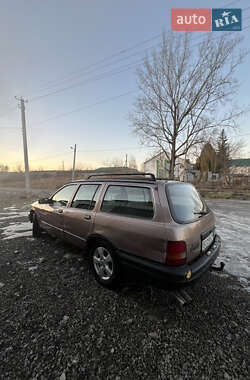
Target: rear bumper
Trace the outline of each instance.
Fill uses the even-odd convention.
[[[213,243],[206,253],[202,254],[198,259],[191,263],[175,267],[168,266],[160,263],[155,262],[136,256],[120,251],[118,251],[119,260],[123,265],[128,266],[141,271],[150,276],[162,281],[173,283],[188,283],[198,278],[209,269],[216,259],[218,257],[221,245],[221,240],[219,236],[220,235],[216,235]],[[192,274],[190,279],[187,279],[187,273],[191,270]]]

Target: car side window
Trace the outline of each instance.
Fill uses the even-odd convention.
[[[73,194],[76,189],[77,185],[76,184],[72,184],[72,185],[65,186],[65,187],[57,192],[52,198],[53,201],[58,203],[62,206],[66,206],[68,202],[71,198]]]
[[[90,210],[94,209],[98,196],[100,189],[100,185],[96,184],[85,184],[80,186],[72,202],[71,207],[81,209],[85,209]]]
[[[142,187],[126,186],[120,186],[112,185],[108,187],[108,188],[104,197],[101,208],[101,211],[109,213],[119,214],[121,215],[139,218],[147,218],[152,219],[154,214],[153,207],[151,192],[149,188]]]

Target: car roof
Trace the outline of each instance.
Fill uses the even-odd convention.
[[[131,184],[135,183],[156,185],[160,183],[166,183],[168,182],[183,183],[179,181],[170,180],[166,178],[156,178],[154,174],[147,172],[139,172],[137,173],[101,173],[89,175],[87,179],[83,179],[72,181],[66,184],[74,184],[104,182],[115,183],[113,182]]]
[[[66,184],[78,184],[97,183],[95,182],[102,183],[121,183],[134,184],[132,183],[139,184],[144,184],[157,185],[160,183],[183,183],[183,182],[171,180],[163,179],[157,179],[153,181],[148,179],[140,179],[122,178],[95,178],[91,179],[85,179],[72,181]]]
[[[141,179],[115,178],[97,178],[93,179],[85,179],[73,181],[72,181],[67,184],[91,183],[97,183],[95,182],[101,183],[99,182],[105,183],[109,182],[126,183],[145,183],[149,184],[154,185],[158,182],[159,182],[158,180],[154,181],[147,180],[145,179]]]

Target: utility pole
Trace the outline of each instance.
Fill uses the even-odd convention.
[[[23,141],[24,160],[25,168],[25,184],[26,192],[28,193],[30,190],[30,179],[29,170],[28,151],[27,142],[26,127],[25,108],[25,104],[23,103],[27,102],[27,100],[25,101],[21,96],[20,98],[16,97],[15,98],[20,102],[19,107],[21,110],[22,131]]]
[[[76,143],[74,146],[74,149],[71,145],[71,149],[74,150],[73,160],[72,175],[72,181],[74,181],[75,175],[75,170],[76,154]]]
[[[125,165],[125,167],[127,167],[128,155],[129,154],[126,154]]]

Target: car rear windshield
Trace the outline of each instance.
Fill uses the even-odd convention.
[[[202,200],[199,194],[193,185],[185,183],[167,183],[166,186],[166,193],[169,203],[172,216],[176,222],[181,223],[189,223],[193,222],[197,220],[201,217],[209,212],[208,208],[204,200]]]

